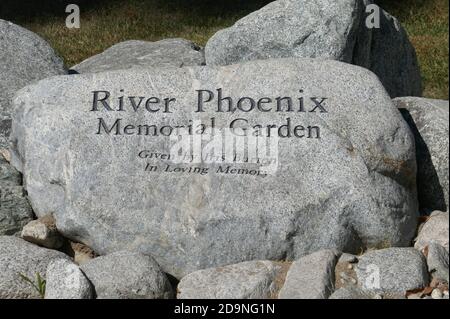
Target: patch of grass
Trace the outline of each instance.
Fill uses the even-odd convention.
[[[25,275],[20,273],[19,274],[20,278],[31,285],[39,294],[42,299],[45,297],[46,284],[46,280],[38,273],[36,273],[36,282],[35,282]]]
[[[399,19],[409,34],[410,39],[416,50],[422,74],[424,85],[424,96],[432,98],[448,99],[449,77],[448,65],[449,47],[449,2],[446,0],[413,0],[403,1],[381,0],[379,4]]]
[[[63,57],[67,65],[71,66],[106,49],[116,43],[130,39],[155,41],[165,38],[179,37],[189,39],[202,45],[217,31],[231,25],[240,18],[272,1],[269,0],[130,0],[126,1],[114,0],[0,0],[0,18],[12,21],[29,29],[45,37]],[[424,96],[434,98],[448,99],[448,0],[378,0],[380,5],[399,19],[405,27],[416,50],[421,67],[424,83]],[[81,29],[66,29],[65,24],[65,7],[66,3],[78,3],[81,9]]]

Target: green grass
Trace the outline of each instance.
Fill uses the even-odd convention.
[[[180,37],[192,40],[202,45],[217,31],[231,25],[238,19],[270,2],[266,0],[133,0],[126,1],[112,0],[99,0],[95,1],[83,0],[0,0],[0,18],[10,20],[39,34],[50,42],[55,49],[63,56],[67,65],[71,66],[121,41],[132,39],[155,41],[165,38]],[[406,29],[417,52],[424,82],[424,96],[435,98],[448,99],[448,0],[379,0],[381,6],[399,18]],[[81,4],[81,29],[66,29],[65,24],[65,2]]]

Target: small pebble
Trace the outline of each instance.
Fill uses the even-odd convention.
[[[346,280],[349,280],[350,278],[345,272],[341,272],[340,275],[340,277]]]
[[[443,295],[440,289],[435,289],[433,290],[431,295],[432,299],[442,299]]]
[[[353,284],[357,284],[357,280],[353,278],[351,278],[351,283]]]
[[[356,263],[358,262],[358,258],[355,256],[350,254],[344,253],[340,256],[339,262]]]
[[[354,269],[353,268],[353,265],[352,264],[348,264],[347,268],[350,270]]]
[[[375,294],[373,298],[374,299],[383,299],[383,296],[380,294]]]

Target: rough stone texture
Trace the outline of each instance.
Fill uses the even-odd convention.
[[[59,259],[51,262],[48,266],[46,273],[46,284],[45,299],[93,299],[93,289],[91,284],[82,272],[77,265],[65,259]]]
[[[280,299],[326,299],[330,296],[334,289],[335,276],[334,271],[338,257],[336,251],[326,250],[322,250],[301,258],[293,263],[289,270],[284,284],[278,295]]]
[[[165,272],[179,278],[196,270],[253,260],[293,260],[323,248],[355,253],[366,247],[409,245],[416,231],[418,211],[416,193],[414,143],[412,133],[375,75],[368,70],[340,62],[309,59],[275,59],[256,61],[225,67],[194,67],[122,71],[66,76],[44,80],[21,91],[15,101],[18,106],[14,119],[12,163],[22,172],[32,206],[38,217],[53,211],[58,229],[64,236],[86,244],[101,255],[123,249],[136,250],[154,256]],[[97,134],[100,116],[109,127],[120,117],[122,128],[128,124],[166,126],[188,125],[190,120],[200,120],[208,128],[213,117],[216,129],[228,127],[235,118],[246,119],[250,125],[285,125],[289,117],[292,125],[318,126],[322,138],[279,138],[277,170],[266,175],[218,173],[218,167],[261,170],[258,163],[176,164],[160,158],[142,159],[138,155],[141,150],[169,154],[174,141],[164,135],[120,135]],[[207,103],[203,113],[196,113],[198,89],[215,90],[222,87],[224,96],[230,95],[236,102],[239,97],[250,96],[254,98],[289,96],[295,101],[300,94],[308,112],[273,112],[261,112],[256,109],[251,112],[217,112],[213,103]],[[111,91],[111,103],[117,108],[117,98],[125,94],[176,98],[170,114],[148,112],[143,106],[134,113],[129,102],[124,112],[92,111],[93,91],[99,89]],[[166,164],[180,168],[203,166],[210,169],[207,175],[164,172]],[[327,113],[315,112],[310,97],[326,97]],[[158,171],[144,171],[147,163],[160,167]]]
[[[98,257],[80,266],[82,270],[93,285],[98,299],[167,299],[173,297],[173,290],[166,275],[162,271],[159,266],[153,258],[136,252],[121,251],[109,255]]]
[[[444,212],[434,211],[419,231],[414,247],[421,251],[427,246],[431,244],[431,242],[435,242],[439,244],[449,250],[449,212]]]
[[[167,39],[155,42],[139,41],[132,40],[119,43],[113,46],[101,53],[88,59],[73,67],[72,70],[81,73],[93,73],[116,70],[134,68],[157,67],[165,67],[169,66],[176,67],[200,65],[205,65],[205,60],[203,51],[199,46],[192,42],[182,39]]]
[[[428,269],[434,279],[441,281],[449,282],[449,252],[442,246],[432,241],[428,247],[428,251],[427,258]]]
[[[417,179],[419,204],[422,211],[433,210],[447,211],[449,206],[449,102],[444,100],[438,100],[410,97],[394,99],[394,103],[401,110],[404,117],[413,131],[415,137],[417,152],[417,166],[418,168]]]
[[[386,293],[392,293],[405,294],[407,291],[426,287],[429,282],[429,278],[427,270],[425,257],[420,252],[413,248],[389,248],[378,250],[370,251],[359,258],[359,262],[355,269],[358,279],[359,285],[365,290]]]
[[[68,259],[68,257],[62,253],[37,246],[27,242],[19,238],[11,236],[0,236],[0,299],[21,298],[40,298],[38,291],[33,288],[31,284],[24,280],[21,276],[22,274],[34,282],[36,282],[36,275],[37,273],[45,277],[47,267],[50,262],[56,259]]]
[[[0,149],[9,148],[8,139],[11,126],[11,117],[10,119],[11,108],[10,101],[16,91],[35,81],[52,76],[66,73],[62,60],[49,45],[49,44],[37,35],[25,29],[10,22],[0,19]]]
[[[360,288],[353,286],[348,286],[337,289],[335,292],[333,292],[329,298],[330,299],[374,299],[374,294],[363,290]]]
[[[227,65],[239,62],[259,59],[297,57],[305,57],[331,59],[354,64],[370,69],[377,74],[392,97],[401,96],[420,96],[422,92],[421,77],[414,48],[409,41],[405,31],[396,19],[381,9],[380,28],[367,28],[365,24],[366,18],[366,5],[372,2],[367,0],[319,0],[315,1],[303,0],[278,0],[243,18],[232,27],[219,31],[208,42],[205,48],[207,65]]]
[[[25,192],[22,186],[20,186],[22,179],[19,172],[15,169],[5,160],[0,153],[0,235],[14,235],[20,232],[24,225],[33,219],[33,213],[30,205],[26,197]]]
[[[177,299],[265,299],[274,298],[279,288],[277,284],[278,278],[283,276],[282,272],[282,268],[279,264],[269,261],[250,261],[242,263],[197,271],[182,278],[177,287]]]
[[[24,240],[48,248],[53,249],[57,249],[61,248],[64,242],[64,238],[60,235],[56,227],[54,219],[51,215],[47,215],[35,220],[30,222],[22,228],[21,236]]]

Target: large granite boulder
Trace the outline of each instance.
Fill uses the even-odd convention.
[[[250,260],[297,259],[306,254],[325,248],[333,248],[346,252],[358,252],[366,247],[409,245],[416,231],[417,211],[414,143],[412,133],[376,76],[366,69],[338,62],[309,59],[276,59],[255,61],[226,67],[196,67],[132,70],[65,76],[47,79],[23,89],[15,100],[16,110],[12,135],[12,162],[22,172],[32,206],[38,216],[54,213],[58,230],[67,237],[86,244],[100,255],[124,249],[133,249],[153,255],[164,270],[178,278],[197,270]],[[273,146],[270,154],[241,154],[241,147],[227,157],[220,152],[212,161],[206,143],[211,138],[197,121],[201,119],[204,127],[214,127],[214,138],[219,140],[227,127],[232,147],[239,135],[247,134],[246,141],[254,143],[253,134]],[[203,139],[204,154],[191,160],[188,156],[179,164],[175,155],[181,125],[186,128],[185,137]],[[218,94],[225,99],[219,109]],[[185,147],[185,156],[192,153]]]
[[[99,257],[98,257],[79,266],[89,280],[94,285],[96,298],[103,299],[167,299],[172,298],[174,294],[173,289],[167,277],[153,258],[136,252],[122,251]]]
[[[171,66],[175,67],[205,65],[204,53],[201,47],[190,41],[182,39],[165,39],[160,41],[154,42],[130,40],[116,44],[99,54],[89,58],[71,69],[79,73],[93,73],[116,70],[134,68],[157,67],[164,67]]]
[[[399,108],[414,134],[416,143],[417,153],[417,183],[419,203],[420,207],[423,212],[429,212],[434,210],[447,211],[449,206],[449,102],[445,100],[438,100],[412,97],[396,98],[394,101],[395,105]]]
[[[44,279],[46,274],[47,266],[53,261],[59,259],[64,259],[69,260],[69,257],[62,253],[57,251],[51,250],[34,245],[14,236],[0,236],[0,299],[6,299],[19,298],[23,299],[32,298],[40,298],[44,297],[39,293],[44,293],[43,289],[39,292],[37,282],[37,275]]]
[[[33,82],[41,79],[55,75],[60,75],[66,73],[63,62],[59,56],[54,51],[47,42],[32,32],[10,22],[0,19],[0,149],[8,148],[8,137],[11,125],[11,106],[10,101],[16,91]]]
[[[259,59],[297,57],[305,57],[331,59],[354,64],[367,68],[376,73],[392,97],[403,96],[420,96],[422,92],[421,76],[414,48],[409,41],[405,31],[395,17],[380,9],[380,28],[367,28],[366,23],[366,5],[371,4],[372,0],[319,0],[315,1],[303,0],[277,0],[241,19],[231,27],[217,32],[208,42],[205,48],[206,61],[208,65],[227,65],[239,62]]]

